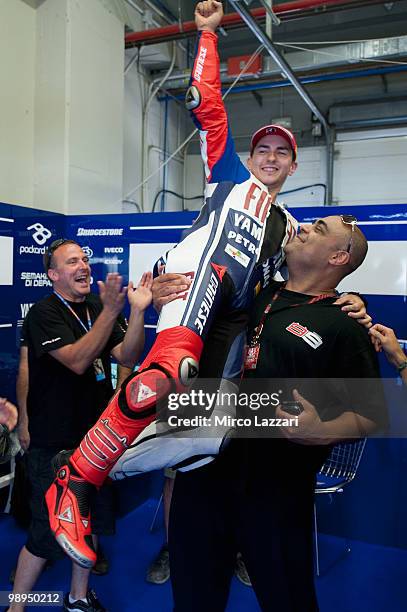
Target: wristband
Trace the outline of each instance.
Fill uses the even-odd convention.
[[[407,360],[406,360],[399,366],[397,366],[398,373],[401,374],[402,371],[407,368]]]

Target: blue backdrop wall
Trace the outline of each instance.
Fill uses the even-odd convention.
[[[150,269],[158,256],[180,240],[183,229],[190,226],[197,212],[121,215],[65,216],[0,203],[0,394],[15,399],[15,379],[18,361],[18,341],[22,320],[31,305],[49,291],[50,285],[42,269],[42,255],[47,245],[56,238],[63,236],[75,239],[86,249],[91,261],[93,279],[103,279],[108,271],[119,271],[124,277],[126,284],[130,280],[136,281],[144,270]],[[358,478],[330,508],[326,500],[320,500],[320,530],[371,542],[407,548],[407,529],[404,515],[407,499],[407,444],[405,439],[393,440],[369,440]],[[368,298],[370,314],[377,320],[394,327],[406,349],[407,329],[407,204],[375,206],[295,208],[295,216],[302,222],[340,212],[350,212],[358,217],[361,226],[369,241],[369,259],[364,268],[350,277],[348,287],[362,292]],[[157,494],[156,480],[145,479],[125,484],[127,507],[134,505],[150,493]],[[151,307],[146,316],[147,351],[155,335],[156,315]],[[394,373],[384,358],[380,358],[383,376],[394,377]]]

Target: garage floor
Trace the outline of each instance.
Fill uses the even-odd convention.
[[[382,547],[359,542],[351,542],[351,552],[344,555],[344,542],[337,538],[321,536],[320,545],[322,576],[316,580],[321,612],[405,612],[407,608],[407,551]],[[111,563],[110,573],[103,577],[92,576],[92,584],[100,599],[111,612],[172,612],[171,588],[169,583],[161,586],[150,585],[143,580],[148,565],[160,548],[164,534],[161,518],[154,532],[150,533],[149,528],[156,505],[156,500],[150,500],[118,522],[118,532],[116,538],[104,538],[104,547]],[[25,539],[25,533],[15,526],[14,520],[5,515],[0,515],[0,591],[9,590],[8,575],[19,550]],[[70,561],[64,560],[42,574],[35,590],[66,590],[69,584]],[[259,608],[252,590],[242,585],[234,578],[227,612],[258,612]]]

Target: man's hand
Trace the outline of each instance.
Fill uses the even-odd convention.
[[[302,397],[298,391],[294,389],[292,394],[294,401],[301,402],[304,410],[298,417],[298,426],[286,427],[281,427],[280,430],[284,436],[288,439],[304,445],[311,445],[326,444],[331,441],[321,438],[321,420],[314,406],[309,401]],[[284,411],[280,404],[276,409],[276,417],[283,419],[295,418],[292,415]]]
[[[222,3],[214,0],[208,0],[206,1],[200,2],[196,5],[195,14],[195,21],[198,31],[210,31],[214,33],[221,22],[223,15],[223,8]]]
[[[10,402],[5,398],[0,398],[0,424],[6,425],[9,431],[12,431],[15,427],[17,423],[17,419],[18,415],[17,408]]]
[[[24,420],[21,420],[18,425],[18,435],[19,441],[21,446],[24,451],[27,451],[30,445],[30,436],[28,426],[28,421]]]
[[[377,352],[384,350],[389,361],[391,363],[396,367],[398,367],[405,362],[407,358],[399,344],[393,329],[392,329],[381,324],[376,324],[370,329],[369,333],[373,344]]]
[[[147,272],[142,275],[136,289],[131,281],[129,282],[128,291],[127,295],[130,306],[135,309],[143,313],[150,304],[151,304],[152,300],[152,294],[153,276],[151,272]]]
[[[182,274],[170,273],[165,273],[155,278],[153,282],[152,291],[154,308],[159,312],[164,305],[176,299],[182,293],[188,290],[192,281]]]
[[[350,293],[337,299],[333,304],[340,306],[342,311],[348,313],[348,316],[357,320],[357,322],[364,326],[368,329],[372,326],[372,317],[367,313],[366,308],[360,296]]]
[[[120,314],[123,309],[127,292],[127,288],[122,287],[123,280],[122,276],[117,273],[109,273],[106,278],[105,282],[101,281],[97,282],[99,289],[100,297],[103,304],[103,308],[111,314],[115,318]]]

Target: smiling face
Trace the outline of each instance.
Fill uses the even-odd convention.
[[[257,144],[248,160],[247,164],[249,169],[256,177],[260,181],[269,188],[270,194],[275,195],[280,191],[287,177],[293,174],[297,167],[297,163],[293,161],[293,153],[287,141],[282,136],[273,134],[263,137]]]
[[[286,246],[285,251],[287,258],[287,263],[290,265],[301,262],[302,266],[324,267],[328,264],[333,265],[344,265],[348,263],[350,259],[350,253],[347,251],[351,235],[351,228],[343,223],[339,216],[331,216],[319,219],[312,224],[302,225],[299,234]]]
[[[90,283],[91,269],[89,264],[89,260],[78,244],[68,243],[57,248],[52,255],[52,267],[48,270],[48,275],[53,284],[54,290],[69,301],[78,302],[83,301],[90,292]]]

